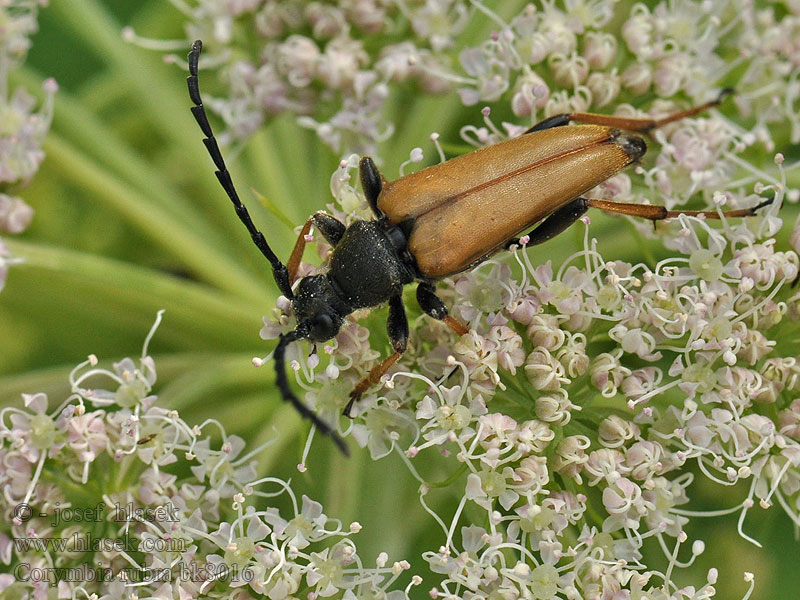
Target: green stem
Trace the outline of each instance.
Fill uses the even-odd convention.
[[[183,409],[205,398],[219,395],[225,388],[256,387],[266,386],[272,377],[274,371],[267,366],[259,369],[252,366],[252,354],[235,353],[231,354],[220,354],[197,359],[194,364],[186,364],[184,370],[173,377],[161,391],[161,395],[169,398],[170,404],[176,408]],[[275,396],[275,390],[269,390]]]
[[[257,461],[257,472],[262,473],[270,473],[275,472],[278,466],[285,463],[287,454],[287,447],[291,444],[295,444],[297,436],[308,430],[307,421],[299,416],[294,407],[284,402],[271,413],[268,426],[261,427],[259,434],[252,439],[252,444],[248,444],[248,448],[255,448],[269,440],[275,440],[255,457]]]
[[[163,247],[171,252],[199,277],[235,295],[254,302],[263,302],[272,295],[266,285],[262,286],[228,257],[221,255],[184,223],[176,219],[157,204],[152,202],[147,196],[130,189],[123,181],[97,166],[95,162],[60,137],[51,134],[45,143],[45,150],[48,155],[48,167],[57,169],[64,178],[99,197]]]
[[[331,514],[335,514],[345,523],[356,521],[359,514],[359,501],[368,482],[366,471],[367,451],[357,448],[348,458],[339,452],[332,453],[330,460],[330,472],[337,475],[329,478],[327,482],[326,498],[328,499],[326,506],[330,506]]]
[[[639,230],[635,226],[632,222],[626,220],[626,228],[635,241],[639,251],[646,264],[650,265],[653,269],[658,262],[651,249],[652,241],[646,240]],[[619,239],[617,237],[613,239]]]
[[[66,90],[60,90],[57,99],[52,130],[91,157],[99,164],[105,165],[118,177],[131,183],[141,192],[149,197],[155,205],[169,212],[188,229],[206,241],[218,245],[224,245],[224,239],[217,230],[209,226],[210,221],[202,219],[198,206],[199,202],[181,193],[153,162],[147,162],[125,141],[85,106],[85,102],[72,95]],[[12,72],[12,83],[33,90],[41,87],[41,81],[38,76],[23,67]],[[220,199],[215,186],[213,195],[215,203]]]
[[[189,110],[190,104],[185,84],[185,74],[173,65],[165,65],[160,55],[137,47],[124,41],[121,36],[121,27],[99,0],[83,0],[76,2],[57,0],[49,9],[50,15],[58,20],[60,26],[73,32],[76,37],[89,46],[90,51],[108,66],[119,86],[146,115],[149,125],[166,139],[166,147],[181,148],[181,156],[188,165],[198,165],[192,175],[208,189],[212,189],[218,185],[205,148],[199,141],[198,128]],[[230,213],[226,202],[208,204],[210,209],[221,217]],[[224,224],[234,221],[219,220]]]
[[[185,87],[180,76],[167,76],[175,67],[165,67],[159,56],[123,41],[120,26],[99,0],[83,0],[76,2],[57,0],[49,9],[51,16],[57,19],[62,27],[69,29],[101,60],[114,71],[123,75],[120,79],[120,86],[127,89],[140,105],[144,106],[157,129],[180,147],[187,141],[186,131],[196,128],[189,113]],[[200,158],[205,152],[202,147],[189,149],[187,153],[194,155],[200,165]],[[147,93],[156,88],[160,93]]]
[[[431,488],[444,488],[449,486],[452,484],[465,473],[467,469],[467,463],[462,463],[458,469],[445,479],[437,482],[426,482],[426,485]]]
[[[68,250],[37,245],[9,239],[7,244],[13,255],[23,257],[25,262],[16,269],[36,269],[43,272],[36,277],[46,281],[58,275],[65,276],[81,294],[91,295],[94,301],[113,301],[117,311],[127,309],[154,315],[156,310],[167,305],[170,311],[169,319],[171,331],[182,329],[187,341],[201,339],[218,340],[224,348],[255,337],[254,325],[258,325],[259,304],[252,304],[239,298],[228,296],[183,279],[176,278],[154,271],[94,255]],[[45,297],[38,302],[51,301]],[[243,332],[238,339],[235,332]]]

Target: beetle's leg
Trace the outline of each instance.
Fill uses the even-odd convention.
[[[301,230],[289,259],[287,262],[287,268],[290,282],[292,285],[296,281],[297,271],[302,258],[306,243],[306,237],[309,233],[313,222],[313,217],[310,217],[306,222]]]
[[[311,217],[316,228],[331,245],[335,247],[341,239],[346,229],[346,225],[334,217],[322,211],[319,211]]]
[[[729,95],[734,92],[732,88],[726,88],[721,91],[715,100],[657,119],[647,118],[630,118],[590,113],[572,113],[556,115],[545,119],[528,129],[525,133],[566,125],[570,122],[577,122],[611,127],[636,132],[647,132],[672,122],[691,117],[720,104]]]
[[[395,296],[389,300],[389,314],[387,322],[387,330],[394,352],[372,369],[368,375],[358,382],[350,395],[350,399],[343,412],[345,416],[349,417],[353,405],[369,387],[379,382],[384,373],[393,365],[406,350],[409,333],[409,327],[401,296]]]
[[[615,202],[606,200],[594,199],[586,199],[586,203],[589,208],[597,208],[604,211],[628,215],[648,219],[654,221],[675,218],[681,215],[694,216],[702,216],[709,218],[731,217],[731,218],[752,216],[757,215],[756,211],[772,203],[773,199],[766,200],[751,208],[722,211],[707,210],[703,211],[691,210],[669,210],[665,207],[660,205],[651,205]]]
[[[469,327],[453,317],[449,315],[448,310],[442,300],[436,295],[434,286],[428,282],[421,282],[417,288],[417,300],[423,312],[436,319],[442,321],[452,329],[456,333],[461,336],[469,332]]]
[[[565,230],[582,216],[588,209],[587,199],[582,198],[578,198],[556,211],[544,220],[527,235],[529,239],[526,245],[536,245],[544,242],[559,234]],[[506,249],[513,245],[519,245],[521,239],[515,238],[506,243]]]
[[[265,237],[255,226],[247,210],[238,196],[207,118],[199,90],[198,73],[198,61],[202,48],[202,43],[198,40],[193,43],[192,48],[188,56],[189,70],[190,74],[187,80],[190,98],[195,105],[190,109],[205,136],[203,141],[217,169],[215,173],[222,187],[229,197],[235,208],[236,213],[249,232],[254,243],[271,264],[275,281],[282,294],[289,299],[293,298],[287,267],[277,258],[268,244]]]
[[[327,213],[320,211],[311,216],[306,222],[299,235],[287,265],[290,282],[294,284],[298,268],[301,261],[306,242],[306,238],[312,225],[317,228],[331,245],[336,246],[344,233],[346,226],[340,221]]]
[[[378,219],[382,219],[385,215],[378,207],[377,201],[385,180],[378,169],[371,157],[366,156],[361,158],[359,165],[360,176],[364,192],[370,208]]]
[[[534,125],[524,132],[525,134],[566,125],[571,121],[570,114],[559,114],[547,118]]]

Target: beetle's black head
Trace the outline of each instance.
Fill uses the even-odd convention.
[[[334,337],[341,327],[345,317],[352,312],[351,308],[340,299],[328,277],[324,274],[304,277],[300,280],[293,301],[293,306],[298,322],[298,328],[307,332],[306,337],[310,340],[316,342],[326,341]]]

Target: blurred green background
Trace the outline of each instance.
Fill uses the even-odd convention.
[[[55,0],[40,13],[40,28],[24,68],[11,74],[11,82],[37,94],[45,77],[54,76],[59,83],[53,127],[44,148],[48,156],[31,185],[20,194],[37,212],[32,226],[23,235],[4,238],[15,255],[26,256],[26,263],[13,268],[0,298],[0,404],[17,403],[21,392],[43,391],[60,400],[68,392],[67,373],[92,352],[105,363],[138,354],[158,309],[166,309],[164,320],[149,348],[160,374],[156,389],[162,405],[177,408],[191,424],[212,416],[255,445],[283,433],[259,460],[263,472],[293,478],[295,490],[322,502],[328,515],[363,524],[364,530],[354,541],[367,562],[381,551],[412,561],[413,572],[426,573],[419,552],[441,546],[442,534],[419,505],[416,483],[394,455],[375,464],[353,445],[353,457],[344,460],[324,439],[315,443],[307,474],[296,473],[306,425],[275,393],[272,366],[254,370],[250,357],[266,355],[271,347],[258,338],[262,315],[270,313],[277,295],[267,264],[253,246],[218,185],[189,107],[182,68],[163,62],[161,55],[121,41],[120,30],[126,24],[150,38],[183,38],[181,16],[166,0]],[[340,159],[287,116],[275,120],[251,139],[229,165],[240,193],[279,255],[287,256],[295,237],[290,228],[257,203],[249,188],[257,189],[297,225],[330,201],[329,178]],[[740,598],[746,588],[740,573],[745,570],[757,573],[756,599],[796,599],[800,583],[796,529],[778,507],[766,512],[755,506],[747,519],[746,532],[764,542],[759,550],[737,536],[735,518],[694,520],[689,536],[706,540],[707,548],[691,578],[711,566],[720,567],[719,598]],[[409,101],[399,93],[390,108],[397,128],[383,169],[390,174],[435,129],[445,141],[455,142],[459,125],[477,121],[477,111],[461,107],[455,97]],[[699,505],[710,508],[738,503],[742,490],[720,490],[701,481],[694,487]],[[547,258],[557,260],[574,250],[581,234],[567,235],[548,247]],[[428,498],[441,515],[452,515],[452,498],[434,493]],[[219,88],[213,72],[201,75],[203,90],[211,95]],[[626,226],[617,221],[608,225],[610,239]],[[431,480],[443,479],[448,473],[430,472]],[[375,324],[385,319],[385,311],[376,311]]]

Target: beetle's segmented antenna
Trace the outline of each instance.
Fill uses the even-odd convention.
[[[272,265],[274,278],[282,294],[290,299],[294,298],[287,268],[273,252],[262,233],[256,228],[246,208],[240,200],[226,166],[207,117],[199,90],[198,75],[198,62],[202,47],[202,41],[194,41],[188,59],[190,76],[186,79],[190,97],[194,105],[191,110],[205,137],[203,141],[217,169],[215,173],[222,187],[230,198],[241,221],[249,232],[255,244]],[[293,331],[280,337],[274,353],[276,373],[276,383],[284,400],[289,401],[302,416],[310,420],[322,434],[330,436],[345,455],[350,455],[343,440],[334,430],[299,400],[291,390],[287,379],[285,363],[285,352],[290,343],[307,337],[308,333],[305,329],[299,327]]]
[[[281,336],[275,350],[273,358],[275,362],[276,372],[276,383],[282,394],[284,399],[290,402],[301,415],[311,420],[320,432],[331,437],[344,455],[349,456],[349,451],[343,440],[329,425],[324,422],[295,396],[288,383],[285,365],[285,351],[290,343],[306,337],[307,333],[302,331],[298,328],[291,332]]]
[[[242,203],[235,189],[229,172],[226,166],[206,114],[199,90],[198,73],[198,62],[202,47],[202,42],[197,39],[193,44],[188,57],[190,75],[186,78],[190,97],[194,105],[191,110],[205,137],[203,141],[217,169],[215,173],[222,187],[231,200],[240,219],[249,232],[253,241],[267,259],[271,263],[275,280],[282,294],[289,299],[293,299],[287,268],[274,253],[268,244],[265,237],[255,226],[246,208]]]

